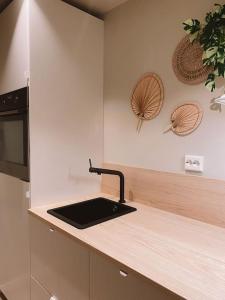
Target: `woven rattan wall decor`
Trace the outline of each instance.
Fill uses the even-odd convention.
[[[206,80],[211,70],[211,68],[204,66],[202,60],[203,50],[200,45],[197,41],[191,43],[188,35],[181,40],[176,49],[174,53],[172,62],[174,71],[177,78],[182,82],[186,84],[192,85],[201,83]]]
[[[171,123],[169,127],[165,132],[167,132],[171,130],[176,134],[180,136],[184,136],[189,134],[196,130],[200,124],[202,120],[203,114],[203,112],[199,104],[190,102],[191,103],[186,103],[177,107],[173,112],[171,115]]]
[[[156,117],[160,112],[163,104],[164,98],[164,90],[162,82],[158,75],[154,73],[147,73],[138,81],[133,91],[131,99],[131,106],[134,113],[138,119],[137,132],[140,132],[142,125],[144,120],[150,120]]]

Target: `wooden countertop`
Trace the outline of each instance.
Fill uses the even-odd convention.
[[[98,194],[90,197],[81,197],[72,201],[30,209],[30,213],[37,216],[73,237],[133,270],[145,277],[159,284],[186,299],[201,300],[212,299],[221,300],[225,299],[225,229],[153,208],[136,202],[128,203],[137,208],[137,212],[132,213],[106,222],[84,230],[79,230],[60,220],[48,214],[46,210],[56,207],[101,196],[113,199],[114,197],[102,194]]]

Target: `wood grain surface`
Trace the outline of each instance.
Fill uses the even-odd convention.
[[[225,181],[205,178],[199,176],[185,175],[174,173],[169,173],[156,171],[113,164],[105,163],[103,167],[107,168],[119,170],[123,172],[125,176],[125,182],[126,198],[131,201],[135,201],[143,203],[147,205],[191,218],[195,219],[215,225],[225,227]],[[119,179],[115,176],[110,176],[104,175],[102,181],[102,192],[117,196],[119,195]]]
[[[47,210],[57,206],[56,204],[32,209],[30,211],[33,215],[38,217],[50,224],[51,228],[62,231],[86,246],[110,259],[115,261],[126,267],[126,270],[135,272],[144,278],[152,281],[164,287],[178,295],[186,299],[201,300],[213,299],[218,300],[225,300],[225,230],[222,228],[150,207],[136,202],[129,204],[136,207],[138,211],[84,230],[79,230],[48,214]],[[100,194],[69,200],[66,204],[100,196],[110,197],[110,195]]]

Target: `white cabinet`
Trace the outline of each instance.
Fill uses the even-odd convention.
[[[161,300],[177,300],[182,298],[174,294],[162,287],[150,281],[123,267],[118,263],[112,261],[104,256],[93,251],[89,251],[88,247],[83,246],[62,232],[52,227],[47,223],[35,217],[31,217],[31,278],[31,300],[50,300],[53,295],[59,300]]]
[[[114,263],[102,256],[97,254],[91,254],[91,300],[139,300],[137,299],[146,300],[174,300],[183,299],[168,291],[162,287],[135,274],[126,270],[118,264]]]
[[[85,247],[76,242],[64,233],[60,232],[46,223],[35,217],[30,217],[31,233],[31,274],[51,295],[55,295],[58,300],[89,300],[89,285],[90,287],[89,278],[89,250]],[[36,300],[35,298],[31,300]]]
[[[31,300],[49,300],[51,299],[51,295],[37,282],[34,278],[31,278]]]

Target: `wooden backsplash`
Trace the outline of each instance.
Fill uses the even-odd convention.
[[[215,225],[225,227],[225,181],[210,179],[198,176],[186,175],[162,172],[113,164],[105,163],[104,166],[106,168],[119,170],[123,172],[125,176],[125,183],[126,199],[133,201],[137,201],[164,210]],[[119,194],[119,178],[115,176],[104,175],[102,181],[102,192],[118,196]]]

